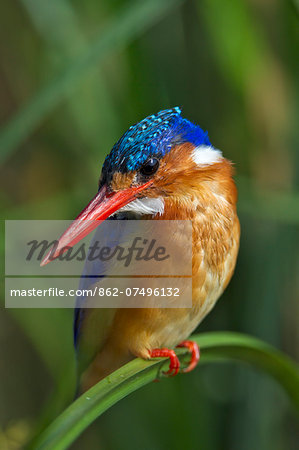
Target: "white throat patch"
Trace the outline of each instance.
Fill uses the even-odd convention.
[[[222,157],[222,152],[210,146],[201,145],[201,146],[196,147],[192,152],[192,159],[196,164],[200,166],[211,165],[215,163],[219,163]]]
[[[163,214],[164,210],[164,201],[162,197],[155,198],[151,198],[145,197],[143,198],[138,198],[121,208],[118,212],[132,212],[136,214],[140,215],[151,214],[149,215]]]

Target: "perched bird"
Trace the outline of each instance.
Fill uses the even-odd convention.
[[[74,329],[76,349],[83,356],[89,345],[92,349],[85,362],[88,366],[83,374],[81,382],[83,391],[134,357],[146,358],[166,357],[170,359],[168,375],[178,374],[180,363],[173,349],[183,346],[190,350],[191,360],[185,372],[192,370],[200,359],[197,344],[187,339],[192,332],[209,312],[230,281],[235,267],[239,245],[240,227],[236,210],[237,192],[232,176],[232,164],[222,156],[221,152],[212,146],[206,133],[200,127],[181,117],[181,110],[177,107],[150,116],[129,128],[114,146],[104,162],[99,184],[99,191],[59,240],[59,246],[51,258],[55,258],[64,246],[72,246],[93,229],[99,222],[91,222],[87,219],[102,221],[108,218],[140,218],[150,220],[192,220],[192,308],[156,308],[89,310],[82,307],[76,309]],[[83,278],[80,286],[85,286],[90,282]],[[48,254],[42,264],[48,263],[50,259]]]

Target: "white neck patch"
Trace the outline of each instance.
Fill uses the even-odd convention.
[[[192,159],[197,165],[202,166],[211,165],[215,163],[219,163],[222,157],[222,152],[210,146],[201,145],[201,146],[196,147],[192,152]]]
[[[121,208],[118,212],[132,212],[136,214],[140,215],[151,214],[149,215],[163,214],[164,210],[164,201],[162,197],[155,198],[151,198],[145,197],[143,198],[138,198]]]

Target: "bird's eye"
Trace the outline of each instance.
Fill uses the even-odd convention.
[[[141,167],[140,169],[140,173],[144,176],[149,176],[153,175],[157,171],[159,167],[159,163],[158,159],[154,158],[151,158],[145,162]]]

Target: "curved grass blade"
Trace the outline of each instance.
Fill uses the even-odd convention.
[[[155,360],[147,361],[140,359],[136,359],[122,367],[90,389],[67,408],[36,440],[32,449],[65,449],[98,417],[121,399],[155,379],[168,364],[167,360]],[[200,364],[213,362],[234,360],[244,362],[264,371],[275,378],[287,392],[295,406],[299,411],[299,371],[295,363],[287,357],[269,345],[257,339],[241,334],[221,332],[191,336],[200,345],[202,355]],[[178,353],[183,360],[188,356],[185,349],[179,349]]]

